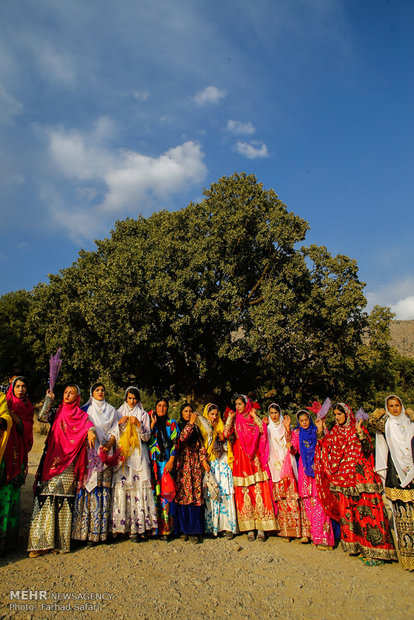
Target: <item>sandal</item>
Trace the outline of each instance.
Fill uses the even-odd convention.
[[[258,530],[257,536],[257,540],[262,541],[260,542],[265,542],[266,540],[266,536],[264,532],[265,531]]]
[[[256,531],[249,531],[248,533],[247,540],[250,542],[254,541],[256,537],[255,532]]]

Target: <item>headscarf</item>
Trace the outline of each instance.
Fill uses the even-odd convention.
[[[315,477],[314,468],[314,460],[317,441],[317,429],[308,411],[304,410],[299,410],[296,415],[299,431],[299,436],[300,454],[304,470],[306,475],[313,478]],[[302,428],[299,423],[299,417],[304,414],[308,417],[310,424],[307,429]]]
[[[150,431],[149,415],[144,410],[140,401],[132,408],[131,408],[127,402],[128,393],[139,394],[139,390],[134,386],[130,386],[125,390],[124,402],[117,412],[119,420],[124,417],[136,417],[141,425],[141,433],[137,433],[137,428],[135,424],[127,423],[125,428],[119,440],[119,448],[124,459],[128,459],[133,453],[136,448],[140,453],[141,449],[141,439],[140,435],[146,435],[149,439]]]
[[[221,417],[218,406],[212,403],[208,403],[204,408],[202,422],[199,426],[209,461],[214,461],[217,457],[214,448],[216,439],[218,434],[223,434],[224,430],[224,424]],[[218,419],[213,428],[207,414],[214,409],[218,410]],[[234,460],[232,448],[230,441],[227,442],[228,448],[227,454],[228,464],[231,466]]]
[[[8,482],[14,479],[17,475],[21,473],[23,465],[25,466],[25,476],[27,466],[28,454],[32,447],[33,443],[34,408],[27,395],[20,399],[14,393],[14,389],[17,381],[23,381],[27,387],[27,380],[22,375],[14,378],[8,389],[6,394],[8,409],[17,415],[22,422],[23,428],[23,433],[19,432],[15,423],[11,426],[10,436],[4,451],[4,458],[6,465],[6,481]]]
[[[268,407],[268,416],[267,433],[269,449],[268,464],[273,482],[278,482],[282,479],[293,474],[297,477],[297,469],[295,457],[289,453],[286,444],[286,439],[285,435],[286,431],[283,421],[283,415],[280,406],[276,403],[271,403]],[[280,413],[279,421],[275,423],[270,416],[270,408],[276,408]]]
[[[194,446],[198,441],[202,442],[203,441],[201,433],[199,428],[197,425],[193,425],[193,430],[190,435],[184,443],[188,446]],[[180,418],[178,424],[180,431],[180,435],[189,422],[189,421],[184,419],[183,414],[183,410],[188,406],[192,407],[187,403],[183,403],[182,407],[181,405]],[[179,438],[178,445],[181,443]]]
[[[70,404],[62,402],[58,409],[46,442],[46,451],[41,476],[41,481],[47,481],[66,470],[79,454],[75,467],[75,473],[78,481],[82,481],[86,471],[86,463],[84,458],[81,458],[81,454],[88,431],[93,425],[84,410],[80,409],[80,391],[78,387],[78,396],[75,402]],[[86,448],[83,454],[86,457]]]
[[[335,520],[339,520],[338,502],[332,492],[331,485],[341,488],[350,488],[355,487],[356,481],[355,467],[362,454],[361,443],[356,433],[355,424],[355,417],[350,407],[344,403],[338,403],[334,406],[335,410],[339,405],[344,409],[346,418],[344,424],[336,423],[332,429],[324,438],[322,445],[317,448],[315,462],[315,474],[319,498],[326,513]],[[364,431],[368,437],[368,433]]]
[[[412,447],[412,441],[414,434],[414,424],[406,415],[404,406],[401,399],[395,395],[389,395],[385,401],[386,418],[385,427],[385,436],[378,432],[376,434],[376,471],[380,474],[384,481],[386,477],[388,456],[388,450],[390,451],[392,460],[395,467],[401,483],[401,487],[404,488],[414,480],[414,467]],[[402,409],[401,413],[397,416],[392,415],[388,409],[388,402],[391,398],[400,401]]]
[[[101,386],[105,389],[102,383],[94,383],[90,389],[90,398],[84,406],[89,418],[96,430],[97,438],[95,445],[96,450],[98,451],[100,446],[106,444],[110,439],[111,435],[114,435],[117,440],[119,438],[118,421],[118,417],[115,408],[104,400],[100,401],[93,397],[93,393],[97,387]]]
[[[263,468],[267,468],[269,452],[269,446],[267,438],[267,432],[266,425],[264,425],[262,434],[250,414],[253,408],[259,409],[258,404],[251,401],[246,395],[241,394],[236,396],[235,400],[242,399],[246,406],[242,414],[236,413],[234,425],[243,451],[252,461],[257,455]]]
[[[6,430],[4,430],[0,438],[0,464],[1,464],[4,452],[9,438],[12,425],[12,419],[8,411],[7,400],[5,395],[0,391],[0,417],[6,421]]]
[[[168,411],[169,407],[169,401],[165,398],[160,398],[155,402],[154,412],[156,416],[157,420],[156,424],[157,436],[157,441],[160,452],[160,460],[164,462],[166,453],[170,453],[173,445],[173,442],[169,436],[166,429],[167,421],[169,421]],[[158,416],[157,411],[157,405],[161,402],[165,402],[167,406],[167,413],[163,416]]]

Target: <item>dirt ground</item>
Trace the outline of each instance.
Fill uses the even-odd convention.
[[[75,547],[69,555],[45,555],[34,560],[27,557],[26,548],[32,501],[32,484],[45,437],[36,434],[34,448],[29,456],[29,475],[22,492],[21,532],[18,548],[0,561],[0,618],[50,618],[56,614],[61,617],[110,619],[179,617],[184,618],[245,618],[249,619],[286,618],[304,618],[401,619],[414,618],[414,574],[406,573],[395,563],[373,568],[363,566],[357,558],[347,556],[339,547],[331,552],[322,552],[309,545],[301,545],[296,542],[286,543],[272,535],[265,543],[247,541],[246,535],[240,535],[231,541],[207,539],[200,545],[177,540],[168,543],[156,540],[135,544],[126,540],[93,548]],[[26,591],[19,600],[13,597],[17,591]]]

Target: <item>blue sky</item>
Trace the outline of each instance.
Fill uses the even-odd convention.
[[[252,173],[268,188],[273,188],[288,207],[311,224],[306,241],[327,246],[332,253],[343,253],[357,259],[369,304],[391,305],[399,318],[414,319],[413,227],[414,101],[414,3],[410,0],[207,0],[70,0],[1,0],[0,9],[0,203],[2,227],[0,254],[0,294],[32,286],[75,261],[80,248],[93,249],[93,240],[108,235],[116,219],[150,213],[161,208],[176,209],[200,199],[203,187],[234,171]]]

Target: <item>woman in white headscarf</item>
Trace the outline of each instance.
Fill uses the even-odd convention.
[[[375,462],[376,470],[382,478],[385,489],[385,495],[391,503],[393,512],[395,528],[398,541],[399,558],[404,570],[414,571],[414,471],[413,448],[414,426],[414,411],[405,409],[400,397],[391,395],[386,398],[385,409],[376,409],[370,419],[370,425],[376,429],[376,457]]]
[[[72,538],[81,541],[88,541],[88,546],[101,542],[105,542],[107,538],[111,504],[111,494],[112,472],[119,459],[119,450],[116,450],[116,443],[119,439],[118,416],[116,410],[105,399],[105,386],[99,382],[91,386],[89,400],[82,408],[87,413],[96,433],[95,447],[88,449],[88,474],[82,488],[76,495],[74,508]]]
[[[120,435],[119,446],[124,460],[114,467],[112,486],[113,502],[112,506],[111,527],[113,534],[129,534],[130,539],[135,542],[146,538],[146,532],[151,533],[157,529],[157,513],[152,489],[149,453],[146,442],[150,439],[151,434],[150,419],[148,413],[144,411],[141,403],[139,390],[133,386],[129,386],[125,393],[125,403],[117,410]]]
[[[298,538],[303,542],[309,542],[310,530],[310,522],[301,504],[297,481],[297,467],[295,457],[290,453],[291,437],[290,420],[289,416],[283,417],[279,405],[275,403],[271,403],[268,408],[268,424],[267,431],[269,446],[269,459],[268,463],[273,483],[273,496],[277,509],[277,534],[287,542],[292,538]]]

